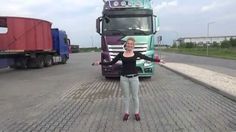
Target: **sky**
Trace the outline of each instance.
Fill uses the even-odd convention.
[[[160,30],[155,37],[162,35],[163,40],[162,44],[172,44],[173,40],[182,37],[186,37],[207,36],[207,27],[208,23],[211,23],[209,27],[209,36],[215,36],[236,35],[236,0],[152,0],[152,3],[155,15],[159,16],[160,20]],[[96,18],[102,15],[103,0],[34,0],[0,0],[0,16],[14,16],[35,18],[42,19],[52,22],[52,26],[66,31],[71,40],[71,44],[80,45],[80,47],[89,47],[93,46],[100,47],[100,36],[96,32]]]

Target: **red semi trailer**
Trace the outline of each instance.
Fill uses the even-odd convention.
[[[65,32],[57,29],[51,29],[52,23],[44,20],[30,18],[12,17],[0,17],[0,28],[5,28],[6,32],[4,33],[0,33],[0,68],[3,67],[10,66],[15,68],[19,68],[36,67],[41,68],[44,66],[49,66],[56,62],[60,62],[65,63],[69,57],[69,40]]]

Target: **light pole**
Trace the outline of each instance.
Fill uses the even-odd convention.
[[[180,34],[176,31],[173,31],[173,34],[174,32],[176,36],[176,40],[174,40],[175,42],[176,43],[178,39],[179,35]],[[176,45],[178,49],[178,44],[176,44]]]
[[[92,49],[93,47],[93,45],[94,41],[93,36],[90,36],[92,45]]]
[[[158,50],[160,60],[161,58],[161,48],[162,40],[162,36],[160,34],[157,38],[158,43],[159,45]]]
[[[214,24],[216,22],[209,22],[207,25],[207,40],[209,37],[210,24]],[[209,41],[207,41],[207,57],[209,53],[208,52]]]

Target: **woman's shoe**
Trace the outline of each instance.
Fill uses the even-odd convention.
[[[126,112],[123,118],[123,121],[127,121],[129,117],[129,114],[127,113]]]
[[[136,121],[140,121],[141,120],[140,115],[141,114],[135,114],[135,119]]]

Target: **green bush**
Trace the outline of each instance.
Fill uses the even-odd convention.
[[[224,40],[221,44],[221,48],[229,48],[233,46],[231,44],[230,41]]]
[[[232,46],[232,47],[236,47],[236,39],[231,38],[230,41],[229,41]]]
[[[176,48],[178,46],[176,45],[178,44],[174,43],[171,48]]]
[[[186,43],[180,43],[179,46],[179,48],[185,48],[186,47]]]
[[[190,42],[186,43],[185,49],[186,48],[194,48],[195,46],[195,44],[191,42]]]
[[[214,41],[212,45],[211,46],[211,47],[218,48],[220,47],[220,44]]]

